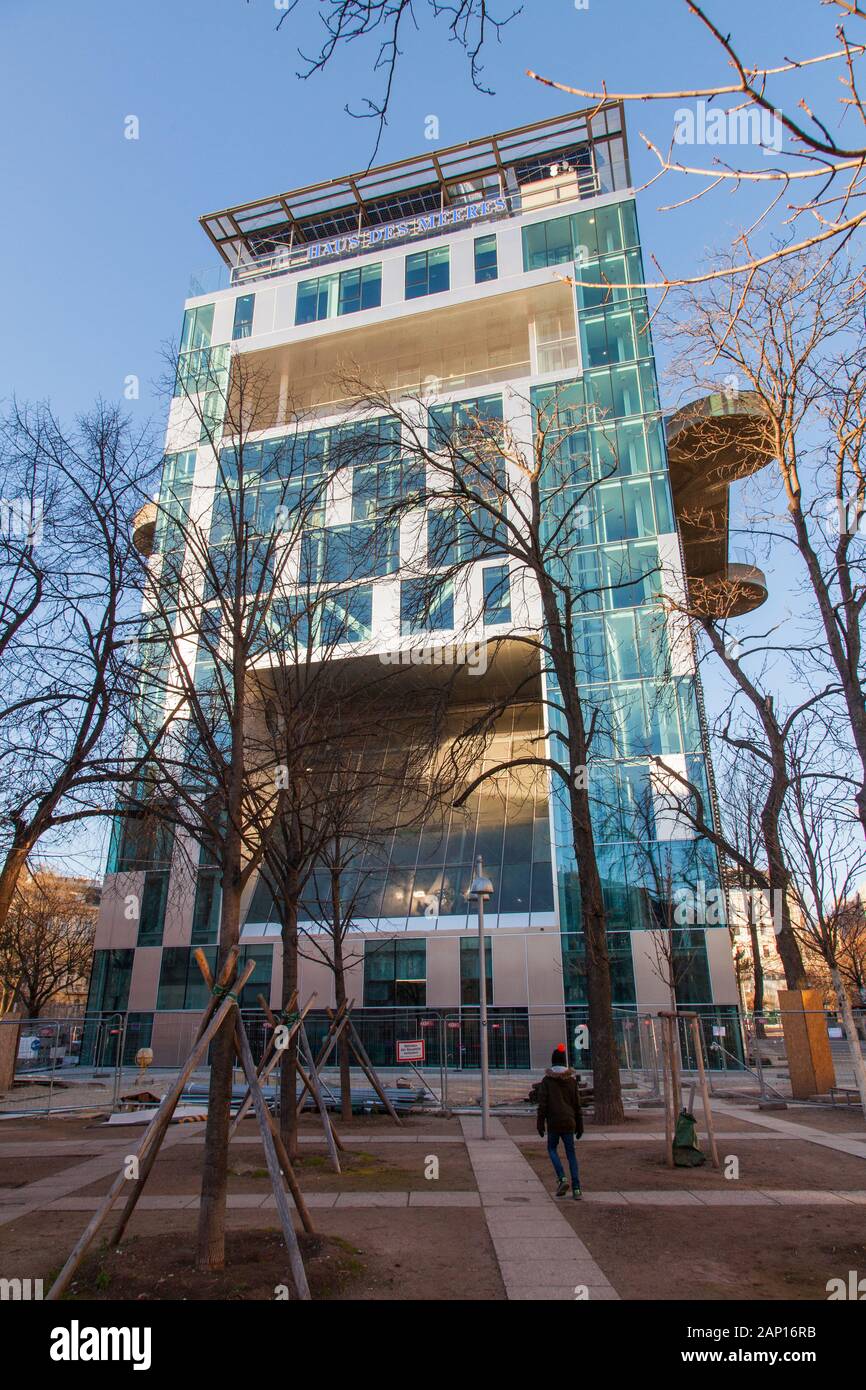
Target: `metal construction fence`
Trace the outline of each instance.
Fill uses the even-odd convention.
[[[14,1084],[0,1095],[0,1114],[37,1114],[116,1109],[122,1098],[138,1092],[161,1097],[190,1053],[200,1023],[199,1011],[165,1011],[152,1014],[117,1012],[60,1018],[0,1019],[0,1056],[4,1055],[3,1030],[14,1030]],[[425,1088],[444,1105],[474,1105],[479,1093],[480,1023],[477,1005],[453,1010],[422,1008],[355,1008],[351,1017],[364,1048],[383,1078]],[[487,1022],[493,1103],[522,1103],[558,1044],[565,1043],[570,1063],[590,1081],[592,1069],[587,1008],[569,1004],[563,1008],[490,1008]],[[704,1064],[714,1090],[734,1085],[768,1097],[785,1094],[787,1060],[779,1014],[743,1015],[733,1006],[697,1006]],[[617,1045],[624,1084],[645,1094],[660,1095],[662,1047],[659,1013],[620,1009],[615,1014]],[[847,1084],[851,1056],[837,1019],[823,1013],[840,1085]],[[260,1010],[242,1011],[254,1058],[260,1059],[271,1031]],[[310,1010],[305,1020],[312,1051],[317,1054],[327,1033],[330,1019],[325,1010]],[[682,1073],[694,1073],[697,1064],[692,1034],[684,1021],[678,1030]],[[337,1077],[337,1055],[332,1052],[324,1074],[333,1081]],[[135,1059],[143,1048],[153,1052],[153,1061],[143,1068]],[[353,1084],[368,1085],[353,1060]],[[861,1036],[866,1037],[866,1010],[857,1015]],[[201,1082],[208,1072],[205,1064],[195,1076]]]

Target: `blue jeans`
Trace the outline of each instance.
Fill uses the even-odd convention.
[[[579,1169],[575,1149],[575,1133],[567,1133],[559,1134],[548,1129],[547,1142],[548,1154],[559,1182],[564,1181],[564,1170],[557,1151],[560,1140],[563,1142],[570,1173],[572,1188],[580,1186]]]

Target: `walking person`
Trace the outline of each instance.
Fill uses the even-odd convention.
[[[572,1199],[580,1200],[582,1195],[574,1138],[581,1138],[583,1126],[577,1073],[568,1066],[565,1046],[560,1044],[552,1054],[551,1066],[547,1069],[538,1089],[537,1129],[540,1136],[544,1137],[546,1128],[548,1153],[558,1181],[555,1196],[566,1197],[568,1187],[558,1149],[561,1139],[570,1171]]]

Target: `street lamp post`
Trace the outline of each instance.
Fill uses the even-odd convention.
[[[478,929],[480,1027],[481,1097],[481,1136],[483,1140],[489,1139],[489,1073],[488,1030],[484,917],[485,900],[491,896],[494,890],[492,882],[483,873],[482,857],[478,855],[475,866],[475,875],[469,888],[468,897],[477,901]]]

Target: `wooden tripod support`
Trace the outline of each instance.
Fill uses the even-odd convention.
[[[678,1020],[684,1020],[689,1028],[696,1060],[705,1124],[713,1164],[717,1171],[721,1169],[716,1139],[709,1091],[703,1055],[703,1044],[698,1015],[692,1011],[658,1011],[662,1024],[662,1045],[664,1076],[665,1114],[665,1137],[666,1159],[668,1166],[674,1166],[673,1149],[676,1126],[680,1108],[682,1083],[679,1059],[678,1036]]]
[[[126,1227],[143,1189],[183,1091],[190,1077],[205,1056],[210,1043],[230,1017],[235,1039],[261,1129],[266,1158],[298,1299],[309,1300],[310,1292],[285,1188],[282,1179],[284,1173],[306,1231],[313,1230],[305,1203],[263,1097],[236,998],[255,969],[255,962],[249,961],[230,994],[229,989],[237,970],[238,948],[234,945],[229,951],[216,987],[202,951],[195,951],[196,959],[211,992],[192,1048],[174,1083],[163,1099],[147,1127],[137,1152],[137,1177],[128,1198],[112,1243],[116,1244]],[[46,1296],[47,1300],[57,1301],[66,1290],[128,1180],[124,1164],[69,1256]]]

